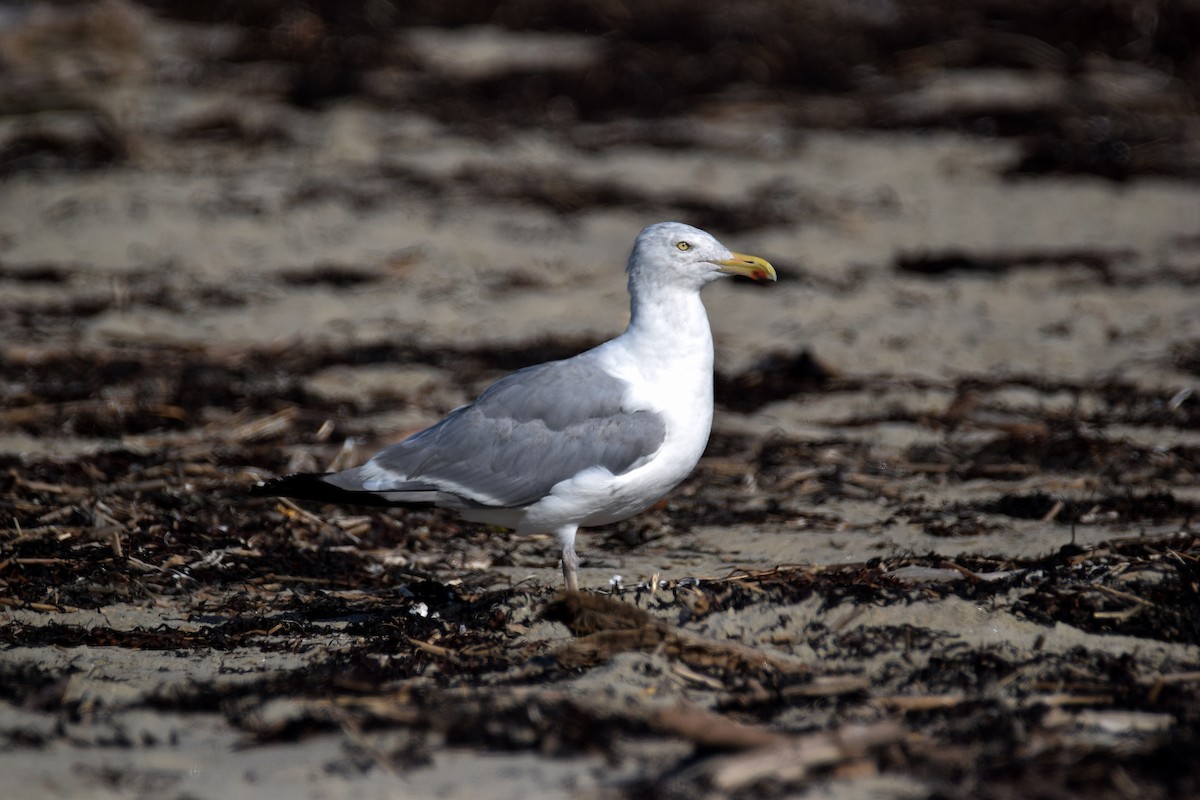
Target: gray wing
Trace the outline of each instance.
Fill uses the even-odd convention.
[[[363,488],[372,491],[447,491],[473,502],[492,507],[518,507],[530,504],[546,496],[554,485],[589,468],[602,467],[617,476],[645,462],[659,449],[666,435],[662,417],[654,412],[622,410],[621,401],[628,385],[587,359],[576,358],[530,367],[507,376],[489,387],[474,403],[457,409],[437,424],[377,454],[357,472]]]

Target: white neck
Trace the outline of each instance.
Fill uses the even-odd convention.
[[[631,286],[631,316],[629,326],[621,338],[629,349],[637,353],[641,364],[657,371],[672,372],[681,368],[690,371],[702,371],[710,385],[713,362],[713,347],[711,330],[704,305],[696,288],[657,284],[635,288]],[[681,352],[689,353],[681,363]]]

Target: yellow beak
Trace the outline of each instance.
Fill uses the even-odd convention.
[[[722,267],[722,272],[749,277],[755,280],[766,280],[777,281],[776,271],[770,263],[764,259],[754,256],[737,253],[732,253],[732,258],[712,262]]]

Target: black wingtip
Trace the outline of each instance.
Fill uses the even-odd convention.
[[[256,497],[280,497],[329,503],[365,506],[389,506],[394,504],[378,494],[365,491],[352,491],[340,488],[324,480],[326,476],[333,473],[297,473],[259,482],[249,488],[248,495]]]
[[[254,496],[285,497],[295,499],[303,499],[337,501],[347,492],[326,482],[322,478],[331,473],[297,473],[260,482],[249,488],[249,495]]]
[[[311,496],[315,492],[322,492],[321,487],[335,488],[320,479],[330,473],[299,473],[261,481],[249,488],[250,496],[265,496],[298,498],[303,499]]]

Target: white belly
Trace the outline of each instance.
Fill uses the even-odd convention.
[[[617,477],[602,468],[588,470],[555,486],[547,497],[527,508],[515,528],[520,532],[542,532],[574,523],[584,527],[607,524],[625,519],[650,507],[680,483],[693,471],[707,444],[711,428],[712,414],[711,373],[701,373],[699,379],[667,381],[670,397],[667,403],[655,402],[655,411],[665,417],[666,434],[657,454],[646,463]]]
[[[621,337],[591,351],[608,372],[627,381],[630,388],[621,406],[629,411],[649,411],[662,416],[666,435],[657,452],[646,463],[618,476],[601,467],[586,470],[555,485],[547,496],[524,509],[473,509],[462,512],[463,518],[505,526],[523,533],[553,532],[569,526],[595,526],[622,520],[641,512],[658,501],[691,473],[708,443],[713,413],[712,384],[712,344],[705,317],[697,296],[694,311],[698,314],[688,335],[696,344],[680,353],[657,346],[668,334],[637,338]]]

